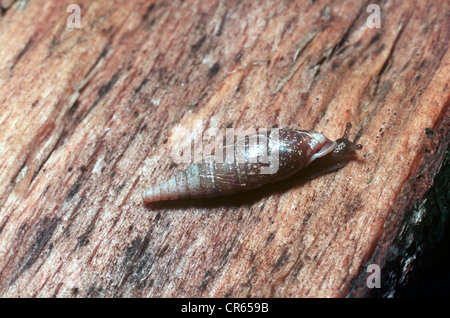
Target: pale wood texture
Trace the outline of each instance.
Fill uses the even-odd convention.
[[[381,1],[381,28],[367,28],[367,6],[373,1],[255,1],[77,1],[81,8],[81,29],[66,28],[68,1],[29,1],[5,2],[0,20],[0,297],[111,297],[319,297],[365,296],[369,291],[365,285],[367,263],[383,265],[391,243],[397,237],[405,221],[404,211],[428,189],[449,139],[449,1]],[[364,148],[344,169],[307,181],[289,181],[246,194],[212,200],[174,202],[144,206],[140,195],[146,186],[163,180],[185,168],[172,162],[171,150],[210,127],[225,128],[285,127],[318,130],[333,139],[340,137],[347,121],[352,122]],[[199,129],[194,124],[200,119],[204,125]]]

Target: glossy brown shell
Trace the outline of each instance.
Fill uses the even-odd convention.
[[[231,194],[256,188],[266,184],[284,179],[306,167],[314,160],[324,156],[333,151],[337,146],[336,142],[330,140],[323,135],[313,131],[276,129],[271,131],[269,136],[258,134],[259,142],[255,144],[250,141],[255,135],[237,141],[231,146],[235,149],[233,159],[223,162],[218,162],[213,155],[207,156],[199,163],[195,163],[175,176],[166,181],[154,186],[149,187],[143,194],[144,201],[149,202],[187,198],[200,198]],[[269,162],[257,159],[265,155],[270,157]],[[228,145],[221,149],[222,153],[226,153]]]

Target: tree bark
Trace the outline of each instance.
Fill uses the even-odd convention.
[[[76,1],[80,9],[80,28],[69,28],[72,11],[68,12],[66,1],[1,1],[0,37],[0,297],[364,297],[372,292],[366,283],[368,264],[377,264],[383,272],[395,246],[396,253],[403,254],[408,246],[397,243],[405,224],[418,223],[408,211],[423,198],[439,168],[449,141],[450,68],[448,0],[424,2],[389,0],[380,2],[380,28],[372,27],[377,17],[367,8],[374,1],[260,1]],[[211,129],[295,128],[316,130],[334,140],[342,135],[346,122],[351,122],[363,150],[342,169],[307,181],[300,176],[250,192],[216,199],[176,201],[145,205],[140,197],[144,188],[173,176],[187,166],[174,163],[173,152]]]

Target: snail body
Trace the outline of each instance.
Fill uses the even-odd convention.
[[[319,172],[326,172],[343,167],[362,146],[348,140],[351,124],[348,123],[343,137],[335,141],[330,140],[322,134],[312,131],[289,129],[281,129],[272,131],[268,137],[264,134],[247,136],[231,145],[226,145],[219,149],[222,153],[232,147],[233,160],[217,160],[214,154],[204,157],[201,162],[193,164],[186,169],[168,180],[157,185],[151,186],[143,192],[143,201],[150,202],[191,198],[200,198],[213,197],[232,194],[257,188],[263,185],[285,179],[307,167],[313,162],[317,162],[319,166]],[[258,143],[250,142],[258,138]]]

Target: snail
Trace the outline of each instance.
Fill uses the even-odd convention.
[[[143,201],[148,202],[189,198],[203,198],[227,195],[249,190],[290,177],[313,163],[318,170],[317,175],[342,168],[362,146],[348,140],[351,127],[351,123],[347,123],[343,136],[335,141],[330,140],[322,134],[314,131],[291,129],[279,129],[271,131],[269,137],[262,134],[248,136],[216,150],[225,151],[230,147],[234,148],[232,160],[218,160],[213,154],[205,157],[198,163],[194,163],[186,169],[168,180],[157,185],[151,186],[143,192]],[[259,138],[259,143],[250,142]],[[256,160],[265,156],[265,160]],[[271,159],[267,161],[267,154]]]

